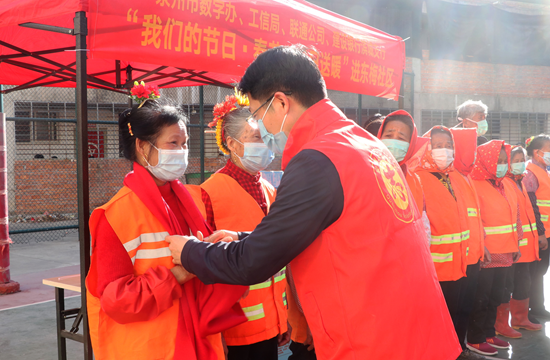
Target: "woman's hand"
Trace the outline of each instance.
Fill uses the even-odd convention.
[[[488,264],[492,261],[490,252],[488,250],[485,246],[484,249],[484,258],[483,262],[484,264]]]
[[[539,240],[539,248],[540,250],[544,250],[548,249],[548,242],[546,237],[544,236],[546,235],[539,235],[538,242]]]
[[[511,255],[513,255],[513,263],[515,263],[520,260],[521,256],[521,252],[519,251],[517,252],[515,252]]]
[[[190,273],[186,270],[180,265],[177,265],[170,269],[170,270],[175,277],[179,284],[183,284],[192,279],[195,275]]]
[[[278,346],[280,347],[285,345],[290,342],[290,332],[288,331],[286,332],[278,335]]]

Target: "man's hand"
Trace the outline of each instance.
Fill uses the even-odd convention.
[[[314,348],[314,342],[313,337],[310,330],[309,325],[307,328],[307,336],[305,342],[304,340],[304,345],[309,345],[307,348],[308,351],[312,351]]]
[[[486,264],[490,263],[492,259],[491,260],[491,255],[487,248],[485,246],[484,248],[484,258],[483,263]]]
[[[515,252],[511,255],[513,255],[513,263],[516,263],[521,257],[521,252],[519,251],[517,252]]]
[[[287,332],[278,335],[277,340],[278,338],[278,347],[283,346],[290,342],[290,332],[287,331]]]
[[[173,258],[173,263],[177,265],[181,265],[181,255],[184,245],[188,242],[190,238],[186,236],[181,236],[175,235],[173,236],[168,236],[164,239],[169,245],[170,252]]]
[[[179,284],[183,284],[188,281],[192,279],[195,275],[190,273],[186,270],[180,265],[176,265],[176,266],[170,269],[173,274],[178,282]]]
[[[540,250],[544,250],[548,249],[548,242],[545,236],[546,235],[539,235],[538,242],[539,240],[539,248]]]

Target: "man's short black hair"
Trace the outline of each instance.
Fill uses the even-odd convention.
[[[258,56],[247,69],[239,84],[238,89],[245,94],[249,94],[254,100],[265,101],[277,91],[288,91],[295,100],[307,108],[327,97],[325,82],[313,58],[315,52],[302,45],[293,45],[291,46],[280,46],[266,51]]]

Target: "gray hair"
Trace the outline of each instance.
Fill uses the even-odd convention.
[[[471,119],[475,114],[480,113],[484,113],[486,117],[488,113],[488,106],[481,101],[468,100],[460,105],[457,109],[457,118],[467,119],[465,118]]]
[[[223,140],[226,145],[227,143],[227,135],[237,140],[242,136],[248,120],[251,115],[250,111],[248,107],[244,107],[242,108],[238,108],[226,114],[224,119],[223,126],[224,135],[225,135]]]

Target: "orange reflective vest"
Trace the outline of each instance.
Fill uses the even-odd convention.
[[[525,188],[521,182],[522,189],[520,190],[517,184],[513,179],[508,178],[504,180],[504,185],[515,191],[517,197],[520,210],[520,217],[522,226],[523,234],[522,238],[519,241],[519,249],[521,253],[521,256],[517,263],[525,263],[540,260],[539,255],[539,246],[535,215],[529,198]]]
[[[424,203],[424,195],[422,185],[419,177],[414,173],[408,171],[405,175],[406,180],[408,184],[420,214],[424,211],[425,204]]]
[[[485,239],[485,245],[490,253],[512,253],[518,251],[517,227],[517,222],[518,206],[516,193],[508,186],[504,186],[506,197],[502,196],[500,192],[496,190],[488,180],[474,180],[473,183],[476,188],[480,204],[481,216],[486,236]]]
[[[241,300],[240,304],[249,321],[223,332],[227,345],[234,346],[247,345],[270,339],[287,331],[287,320],[286,267],[264,282],[250,286],[248,296]],[[261,208],[253,197],[248,194],[233,178],[225,174],[216,173],[199,186],[207,192],[211,200],[216,228],[237,231],[253,231],[265,216]],[[273,186],[265,180],[261,179],[262,186],[268,205],[268,209],[275,199],[276,192]]]
[[[537,205],[539,208],[542,223],[544,224],[545,230],[545,235],[547,238],[550,237],[550,177],[547,171],[532,163],[533,162],[528,162],[527,169],[531,171],[536,177],[538,181],[539,186],[536,192],[537,201]]]
[[[461,219],[461,214],[458,203],[447,188],[442,184],[438,178],[428,171],[419,171],[417,174],[422,182],[426,204],[426,210],[430,223],[431,232],[430,247],[431,254],[435,267],[439,281],[454,281],[466,276],[466,243],[469,237],[469,232],[468,228]],[[456,196],[460,196],[458,195],[454,179],[450,177],[451,183]]]
[[[299,299],[315,342],[315,351],[320,360],[358,360],[367,359],[422,360],[457,359],[461,349],[437,279],[427,244],[424,228],[401,169],[391,154],[382,144],[352,121],[348,120],[330,100],[324,99],[307,109],[292,128],[283,154],[282,165],[284,169],[294,156],[304,149],[314,149],[328,157],[338,172],[344,196],[341,216],[329,226],[302,252],[290,264]],[[399,341],[395,341],[396,328],[399,334]]]
[[[457,201],[459,205],[459,213],[462,220],[466,222],[465,227],[469,229],[469,237],[466,243],[467,245],[466,253],[467,259],[467,265],[475,264],[484,258],[484,233],[483,224],[481,219],[479,202],[475,187],[473,185],[472,180],[469,176],[465,176],[458,172],[453,172],[451,176],[457,186],[458,193],[457,196]]]
[[[174,301],[173,306],[152,320],[125,324],[120,324],[114,321],[102,310],[99,299],[87,291],[87,307],[90,333],[95,359],[100,360],[115,359],[119,360],[152,359],[162,359],[169,360],[174,358],[175,343],[179,313],[179,299]],[[90,219],[90,228],[92,243],[92,249],[97,237],[97,225],[104,212],[107,220],[122,243],[134,265],[134,272],[136,276],[142,275],[151,267],[163,266],[169,269],[173,267],[172,258],[168,245],[164,240],[169,233],[161,223],[143,203],[132,190],[125,186],[106,204],[94,210]],[[220,359],[223,354],[220,334],[208,337]],[[92,253],[92,262],[97,261]]]

